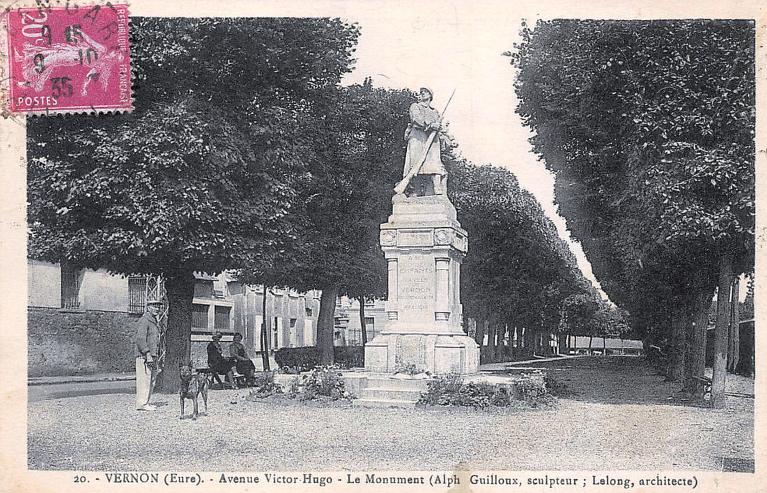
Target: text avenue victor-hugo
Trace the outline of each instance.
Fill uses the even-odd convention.
[[[189,474],[171,473],[103,473],[107,483],[159,483],[172,484],[185,483],[198,485],[205,482],[215,482],[221,484],[274,484],[287,485],[310,484],[322,487],[336,483],[344,484],[368,484],[391,485],[414,484],[449,487],[461,484],[461,478],[455,474],[445,473],[435,473],[428,476],[416,475],[402,475],[371,473],[345,473],[336,477],[326,474],[305,473],[300,474],[267,473],[246,475],[221,473],[204,478],[198,473]],[[491,474],[471,474],[468,478],[468,482],[473,485],[518,486],[526,485],[555,487],[562,486],[621,486],[626,489],[650,486],[685,486],[695,488],[698,482],[696,476],[682,477],[672,477],[660,475],[633,480],[629,478],[616,478],[609,475],[600,475],[568,477],[544,476],[519,477],[493,473]],[[77,475],[73,481],[79,483],[91,482],[85,475]],[[96,482],[101,478],[95,477]]]

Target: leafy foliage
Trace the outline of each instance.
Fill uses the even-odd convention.
[[[263,18],[255,19],[184,19],[134,18],[131,31],[135,71],[135,112],[106,116],[71,115],[64,118],[41,118],[28,121],[28,178],[29,255],[36,258],[120,272],[164,274],[170,300],[167,368],[160,388],[173,390],[176,362],[188,360],[194,271],[218,272],[247,265],[259,273],[294,249],[305,222],[295,211],[318,155],[311,131],[319,127],[336,92],[341,76],[350,69],[359,28],[334,19]]]
[[[491,406],[500,407],[507,407],[520,402],[536,407],[541,404],[551,404],[551,397],[548,393],[542,379],[523,376],[508,384],[493,384],[485,383],[465,382],[460,374],[448,374],[435,377],[427,382],[427,391],[422,393],[418,401],[418,405],[472,407],[476,409],[485,409]]]
[[[311,123],[314,110],[323,106],[344,72],[348,71],[358,28],[331,19],[133,19],[134,63],[137,72],[136,107],[132,114],[38,119],[29,121],[29,181],[30,255],[55,261],[65,259],[92,267],[106,267],[119,273],[161,272],[182,267],[213,272],[250,263],[261,264],[274,260],[296,235],[295,215],[289,214],[313,154],[300,130]]]
[[[734,252],[738,273],[753,270],[754,230],[754,23],[749,21],[593,21],[559,20],[538,22],[534,28],[523,26],[521,43],[510,56],[519,70],[515,88],[519,99],[518,114],[535,133],[530,143],[556,177],[555,198],[573,236],[580,241],[600,283],[612,300],[630,309],[634,324],[643,328],[666,324],[663,306],[690,303],[697,292],[712,290],[718,257],[724,252]]]
[[[320,397],[328,397],[333,400],[343,399],[350,400],[354,397],[347,391],[341,374],[336,366],[323,366],[315,368],[308,373],[296,377],[291,383],[287,396],[290,398],[296,398],[302,401],[310,400],[314,400]]]
[[[288,285],[298,290],[321,289],[328,286],[338,286],[342,295],[374,297],[386,295],[386,265],[378,247],[378,229],[390,209],[391,190],[400,175],[404,153],[401,131],[407,123],[407,109],[413,97],[409,92],[374,88],[369,80],[363,85],[339,88],[326,108],[327,112],[310,132],[315,159],[307,169],[306,182],[293,213],[305,218],[294,245],[296,255],[271,266],[263,274],[272,285]],[[258,275],[251,269],[244,269],[243,277]]]
[[[594,291],[578,268],[574,257],[534,197],[528,192],[520,188],[514,175],[501,168],[486,166],[478,167],[461,160],[449,158],[447,164],[451,179],[449,193],[458,213],[458,219],[469,234],[470,247],[462,268],[461,284],[462,300],[467,314],[479,318],[494,317],[513,326],[534,328],[555,327],[559,324],[561,303],[569,296]]]
[[[251,400],[256,399],[260,399],[276,395],[282,395],[284,392],[282,385],[274,381],[274,372],[268,371],[256,373],[253,388],[250,392],[248,398]]]
[[[240,277],[274,285],[289,286],[298,290],[320,289],[324,293],[347,294],[353,297],[383,297],[386,292],[386,264],[378,246],[379,225],[384,222],[390,208],[391,190],[400,176],[404,154],[403,130],[407,123],[407,109],[413,98],[410,92],[374,88],[369,80],[364,84],[338,89],[325,108],[326,112],[306,134],[310,136],[314,157],[307,169],[306,182],[292,213],[303,219],[290,251],[273,264],[244,268]],[[317,328],[322,363],[333,362],[332,335],[333,316],[322,316],[335,308],[335,296],[323,296]]]
[[[309,346],[305,347],[281,348],[274,353],[275,360],[281,371],[291,373],[298,373],[311,370],[319,365],[320,359],[320,353],[318,348],[314,346]],[[347,368],[360,367],[364,366],[364,348],[361,346],[334,346],[334,360],[336,365],[342,368]]]

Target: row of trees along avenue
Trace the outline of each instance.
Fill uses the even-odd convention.
[[[386,265],[378,246],[378,227],[390,212],[391,190],[401,175],[410,91],[374,89],[370,81],[343,89],[339,84],[342,75],[350,70],[359,29],[333,19],[136,19],[133,23],[136,107],[132,114],[31,119],[28,124],[29,253],[31,257],[125,274],[163,274],[169,299],[166,361],[158,387],[166,392],[176,390],[178,363],[190,358],[191,313],[195,271],[213,273],[234,269],[246,283],[322,291],[317,337],[323,363],[332,363],[333,310],[339,293],[358,298],[386,296]],[[445,150],[452,178],[450,193],[472,241],[463,274],[463,292],[468,314],[489,322],[494,349],[511,327],[528,328],[526,334],[559,327],[588,334],[587,324],[561,323],[563,314],[576,321],[580,306],[599,300],[577,269],[573,257],[531,195],[521,190],[512,174],[492,167],[476,167]],[[573,302],[575,294],[588,301]],[[493,358],[505,356],[493,349]]]
[[[479,167],[448,155],[447,164],[451,179],[449,194],[457,209],[460,222],[469,234],[470,248],[463,265],[461,283],[462,302],[465,314],[477,320],[476,339],[479,344],[487,337],[487,349],[483,355],[483,361],[500,361],[521,355],[532,356],[536,348],[536,336],[542,335],[548,345],[549,334],[559,332],[561,349],[565,346],[569,335],[600,336],[621,336],[629,332],[618,310],[602,301],[593,287],[583,276],[573,255],[533,196],[519,186],[513,174],[501,168],[486,166]],[[515,329],[520,343],[515,354],[504,353],[515,349],[501,341],[512,339]]]
[[[681,381],[685,390],[694,391],[704,371],[705,341],[709,307],[716,292],[717,305],[714,370],[712,404],[723,407],[728,332],[738,321],[731,316],[730,300],[737,299],[738,277],[754,271],[754,120],[755,116],[754,25],[751,21],[595,21],[554,20],[523,27],[521,43],[508,54],[519,71],[515,86],[522,121],[533,130],[532,147],[555,175],[555,198],[573,236],[580,241],[603,288],[613,301],[629,310],[633,327],[654,344],[666,340],[670,348],[669,378]]]

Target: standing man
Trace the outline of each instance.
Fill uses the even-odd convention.
[[[136,371],[136,409],[143,411],[152,411],[157,408],[149,403],[155,383],[157,372],[157,362],[159,349],[160,331],[157,319],[162,301],[147,301],[146,306],[146,311],[137,323],[135,341]]]

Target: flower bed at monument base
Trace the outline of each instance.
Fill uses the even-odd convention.
[[[537,372],[530,374],[524,374],[509,378],[488,378],[483,375],[478,376],[474,375],[468,377],[457,374],[453,374],[438,376],[428,381],[428,387],[426,392],[422,394],[417,404],[424,406],[451,406],[472,407],[476,409],[485,409],[491,407],[550,407],[556,403],[556,398],[547,391],[544,374]]]
[[[525,408],[550,407],[556,405],[556,397],[547,389],[545,372],[535,371],[511,375],[474,374],[470,375],[451,374],[432,376],[424,379],[423,375],[391,374],[372,373],[360,370],[344,370],[332,368],[320,368],[299,374],[290,374],[274,373],[270,382],[280,386],[282,394],[274,397],[281,398],[291,394],[299,400],[310,400],[325,394],[333,400],[362,396],[364,389],[371,385],[371,379],[380,383],[381,378],[387,379],[393,387],[397,387],[397,381],[419,380],[423,382],[423,391],[417,404],[421,406],[446,406],[469,407],[476,409],[503,408]],[[268,386],[265,393],[254,388],[254,397],[268,397],[281,392],[272,392],[272,387]],[[314,392],[319,388],[337,390],[330,392]],[[333,383],[322,383],[332,376]]]

